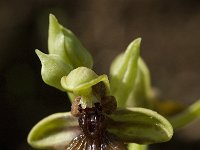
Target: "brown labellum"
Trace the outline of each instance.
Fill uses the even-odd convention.
[[[107,132],[106,132],[101,136],[103,137],[99,137],[101,142],[100,144],[99,142],[99,138],[98,140],[94,139],[88,139],[86,135],[82,134],[72,140],[72,141],[68,147],[67,150],[126,150],[126,149],[123,143],[119,141],[119,139],[115,136]]]
[[[69,150],[125,150],[125,147],[123,143],[115,136],[107,131],[107,122],[108,122],[107,118],[102,111],[103,111],[102,105],[99,103],[95,103],[95,106],[91,108],[87,108],[83,109],[82,108],[80,104],[78,105],[80,114],[78,119],[79,125],[82,131],[82,134],[73,139],[66,149]]]

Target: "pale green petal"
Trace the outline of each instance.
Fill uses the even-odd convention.
[[[111,123],[109,125],[109,131],[116,135],[120,138],[125,142],[129,143],[148,144],[164,142],[170,140],[173,134],[173,129],[170,123],[163,117],[156,112],[153,111],[148,109],[142,108],[131,108],[127,109],[123,109],[115,111],[110,117],[111,119]]]
[[[60,81],[63,76],[68,75],[68,74],[72,69],[72,67],[64,62],[62,58],[55,54],[45,54],[38,50],[36,50],[36,54],[37,54],[42,64],[41,72],[42,78],[45,83],[58,89],[64,91],[64,90],[61,85]]]
[[[139,39],[134,40],[128,47],[123,56],[120,56],[112,63],[110,71],[111,75],[111,85],[112,89],[111,90],[111,94],[115,96],[119,107],[124,107],[129,94],[133,88],[137,73],[137,66],[139,55],[139,53],[141,38],[137,38]]]
[[[61,82],[62,85],[64,89],[71,92],[78,91],[89,88],[94,85],[102,81],[103,81],[106,86],[108,93],[109,91],[109,82],[107,76],[105,75],[98,76],[94,71],[88,68],[84,67],[78,67],[70,72],[67,76],[62,77]]]
[[[84,67],[92,68],[93,64],[92,56],[90,54],[83,46],[76,36],[69,30],[65,28],[61,25],[59,23],[54,15],[50,14],[49,19],[49,30],[48,45],[49,53],[52,54],[56,54],[63,58],[66,63],[68,63],[73,66],[74,69],[80,66],[86,66]]]
[[[137,74],[134,86],[128,97],[128,99],[126,103],[126,106],[131,107],[137,107],[152,108],[153,106],[153,91],[151,85],[149,69],[148,68],[142,59],[143,58],[139,58],[138,61],[138,67]]]
[[[170,118],[169,119],[169,120],[171,123],[174,129],[178,129],[185,126],[186,125],[187,125],[193,121],[199,118],[200,118],[200,99],[199,99],[190,106],[183,111],[184,112],[179,113],[176,115]]]
[[[78,125],[78,121],[77,118],[73,117],[72,117],[70,112],[66,112],[68,113],[57,113],[49,116],[45,118],[35,125],[30,132],[28,136],[28,143],[33,147],[39,149],[56,149],[63,150],[69,143],[74,138],[80,134],[81,132]]]
[[[93,107],[95,103],[100,102],[100,97],[96,97],[95,92],[94,94],[91,87],[101,82],[103,82],[106,88],[106,95],[108,95],[110,91],[110,87],[108,79],[106,75],[103,75],[99,76],[92,70],[88,68],[84,67],[78,67],[72,71],[66,76],[62,77],[61,82],[62,87],[67,91],[73,93],[75,97],[76,96],[81,96],[81,98],[80,102],[82,106],[82,108],[91,107]],[[73,97],[72,93],[68,95],[71,97]]]

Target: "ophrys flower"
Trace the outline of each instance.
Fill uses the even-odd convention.
[[[95,72],[88,68],[84,67],[78,67],[70,72],[68,75],[63,77],[61,81],[62,87],[74,95],[75,99],[72,104],[72,115],[70,112],[66,113],[61,113],[49,116],[37,124],[31,131],[28,138],[29,143],[34,147],[45,149],[79,149],[89,149],[92,147],[97,147],[93,149],[125,149],[124,144],[132,142],[143,144],[148,144],[167,141],[172,137],[173,130],[169,122],[162,116],[151,110],[143,108],[116,108],[116,102],[114,97],[110,93],[110,88],[108,79],[106,75],[98,76]],[[81,76],[80,79],[76,77]]]

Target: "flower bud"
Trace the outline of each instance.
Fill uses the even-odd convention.
[[[92,68],[93,64],[92,56],[90,54],[83,46],[76,36],[69,30],[65,28],[61,25],[59,23],[54,15],[50,14],[49,19],[50,20],[49,27],[48,47],[50,55],[51,54],[56,54],[60,56],[66,63],[71,65],[73,68],[74,69],[80,66],[84,66],[90,68]]]

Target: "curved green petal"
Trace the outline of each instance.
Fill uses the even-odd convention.
[[[84,67],[78,67],[70,72],[67,76],[62,77],[61,82],[62,87],[67,91],[72,93],[76,96],[81,96],[81,98],[80,102],[82,106],[82,108],[91,107],[93,107],[95,103],[100,101],[100,97],[97,97],[94,92],[93,94],[92,87],[93,86],[101,82],[103,82],[106,88],[106,94],[109,94],[110,90],[109,80],[108,79],[106,75],[103,75],[99,76],[92,70],[88,68]],[[73,97],[71,94],[69,95],[72,97]]]
[[[62,85],[65,90],[72,92],[80,91],[84,89],[89,88],[94,85],[102,81],[103,81],[106,87],[108,93],[110,87],[109,84],[109,82],[107,76],[105,75],[98,76],[94,71],[88,68],[84,67],[78,67],[70,72],[67,76],[62,77],[61,82]]]
[[[78,122],[77,118],[73,117],[72,116],[70,112],[66,112],[68,113],[57,113],[49,116],[45,118],[35,125],[30,132],[28,136],[28,142],[32,147],[40,149],[57,149],[61,150],[68,145],[71,140],[81,133],[80,128],[79,130]]]
[[[92,68],[93,64],[92,56],[90,54],[83,46],[76,36],[69,30],[60,25],[58,21],[54,15],[50,14],[49,17],[49,30],[48,45],[49,53],[52,54],[56,54],[63,58],[64,61],[68,64],[72,65],[74,69],[80,66],[84,66],[90,68]]]
[[[41,72],[42,78],[45,83],[58,89],[62,91],[64,91],[64,90],[61,85],[60,81],[63,76],[68,75],[68,74],[72,69],[72,67],[64,62],[62,58],[61,59],[58,55],[52,54],[45,54],[38,50],[35,51],[39,58],[42,64]]]
[[[124,107],[129,94],[133,88],[137,73],[137,66],[139,55],[139,53],[141,38],[137,38],[139,39],[134,40],[128,47],[123,56],[120,56],[112,63],[110,71],[111,77],[111,85],[112,89],[111,90],[111,94],[115,96],[119,107]],[[121,59],[121,61],[118,60]]]
[[[200,99],[198,100],[190,106],[183,111],[184,112],[178,113],[178,114],[174,116],[169,118],[169,120],[172,125],[174,129],[178,129],[185,126],[186,125],[199,118],[200,118]]]
[[[170,123],[163,117],[156,112],[148,109],[142,108],[129,108],[127,109],[120,109],[115,112],[109,117],[111,121],[109,125],[109,131],[116,135],[120,138],[125,142],[129,143],[148,144],[164,142],[170,140],[173,134],[173,129]]]

